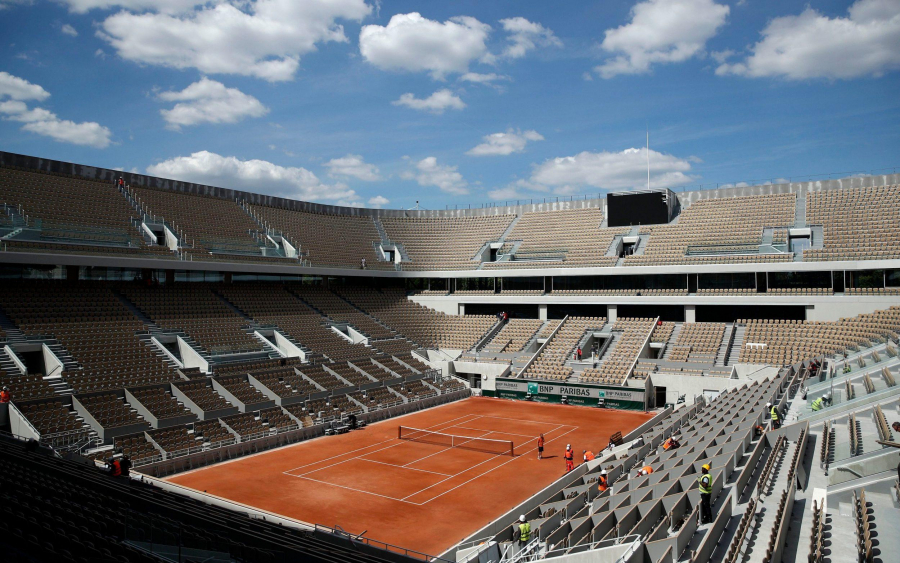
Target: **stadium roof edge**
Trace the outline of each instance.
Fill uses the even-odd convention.
[[[606,198],[560,201],[546,201],[539,203],[459,209],[431,210],[376,209],[338,206],[308,202],[244,191],[175,180],[122,171],[0,151],[0,166],[82,177],[88,179],[112,182],[120,176],[131,185],[212,197],[298,211],[339,215],[390,217],[454,217],[504,215],[531,212],[604,207]],[[676,192],[681,205],[685,207],[700,199],[736,197],[785,193],[802,193],[845,188],[900,184],[900,174],[886,174],[783,184],[773,184]]]

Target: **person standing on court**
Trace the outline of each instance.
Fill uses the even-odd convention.
[[[574,452],[572,449],[571,444],[567,444],[566,450],[564,455],[566,466],[566,472],[571,472],[574,468]]]
[[[544,443],[545,441],[543,433],[542,435],[541,433],[537,441],[538,455],[538,459],[541,461],[544,448]]]
[[[712,477],[710,473],[710,464],[704,464],[701,469],[702,473],[699,479],[699,485],[701,510],[700,513],[701,525],[712,523],[711,501],[712,485]]]
[[[517,527],[519,532],[517,540],[520,550],[527,545],[531,538],[531,531],[530,524],[526,520],[525,514],[519,516],[519,522]]]

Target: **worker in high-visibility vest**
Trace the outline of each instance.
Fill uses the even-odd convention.
[[[570,444],[567,444],[566,451],[565,449],[564,457],[566,465],[566,471],[569,472],[574,469],[574,452]]]
[[[638,477],[646,475],[648,475],[654,471],[650,465],[642,467],[640,470],[639,469],[636,476]]]
[[[530,540],[531,532],[530,524],[526,520],[525,515],[520,515],[518,527],[519,534],[517,540],[519,544],[520,548],[525,546]]]
[[[594,460],[596,456],[593,452],[587,450],[583,450],[583,462],[586,463],[589,461],[593,461]]]
[[[710,473],[710,464],[704,464],[701,469],[701,474],[698,486],[700,493],[700,501],[701,509],[700,513],[701,525],[705,524],[712,523],[711,501],[712,485],[712,477]]]
[[[776,429],[780,428],[779,414],[777,405],[772,405],[772,403],[767,403],[766,405],[769,410],[770,415],[772,423],[772,428]]]
[[[607,470],[603,469],[600,474],[598,481],[598,491],[601,493],[606,491],[609,487]]]

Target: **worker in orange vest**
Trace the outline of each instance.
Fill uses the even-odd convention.
[[[598,489],[600,493],[604,492],[609,488],[607,471],[605,469],[600,472],[600,476],[598,482]]]
[[[566,465],[566,471],[569,472],[574,469],[574,452],[570,444],[567,444],[566,450],[564,456],[565,461]]]
[[[637,474],[638,477],[646,475],[648,475],[653,472],[653,471],[652,467],[648,465],[649,466],[645,466],[638,471]]]
[[[542,459],[542,455],[544,448],[545,439],[543,434],[540,434],[540,435],[537,441],[538,457],[539,461],[540,460]]]
[[[11,394],[7,386],[4,386],[0,392],[0,403],[9,403],[11,400]]]
[[[592,452],[585,450],[583,450],[583,462],[585,463],[589,461],[591,461],[595,459],[595,454]]]
[[[674,437],[670,437],[664,442],[663,447],[664,450],[667,451],[671,449],[676,449],[681,445]]]

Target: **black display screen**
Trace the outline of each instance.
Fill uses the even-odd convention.
[[[665,192],[652,192],[648,193],[620,194],[607,194],[608,227],[614,227],[636,225],[665,224],[669,221]]]

